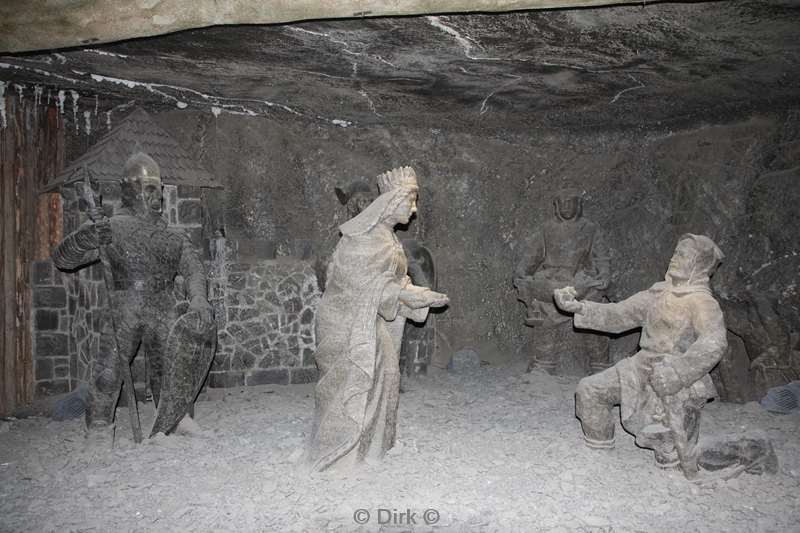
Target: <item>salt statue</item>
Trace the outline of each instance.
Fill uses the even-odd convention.
[[[315,391],[315,414],[307,458],[312,470],[348,467],[370,458],[378,459],[394,445],[400,381],[399,353],[405,320],[424,321],[430,307],[445,306],[449,301],[446,295],[412,284],[407,274],[407,260],[402,246],[393,231],[397,224],[407,224],[415,211],[418,188],[415,172],[411,167],[401,167],[378,175],[379,196],[355,217],[340,226],[342,235],[328,268],[326,289],[319,304],[316,319],[318,348],[315,357],[320,374]]]
[[[729,399],[742,401],[761,400],[771,388],[800,380],[800,354],[792,347],[792,334],[787,320],[779,312],[779,303],[765,292],[747,284],[743,290],[721,301],[728,331],[733,334],[731,349],[722,360],[718,374],[722,391]]]
[[[400,354],[400,367],[402,375],[407,376],[426,373],[432,358],[435,342],[435,327],[430,319],[420,323],[409,320],[406,324]],[[401,240],[408,265],[408,275],[415,285],[436,289],[436,282],[434,260],[431,251],[418,240],[413,238],[405,238]],[[366,208],[377,196],[375,189],[363,180],[356,180],[345,186],[335,186],[335,193],[341,204],[346,207],[348,218],[353,218]],[[325,277],[317,275],[319,280]]]
[[[536,368],[552,373],[584,375],[607,368],[609,364],[608,340],[605,336],[575,333],[571,328],[569,316],[559,312],[553,302],[553,290],[565,286],[573,286],[578,298],[598,302],[603,300],[610,281],[610,257],[601,228],[583,216],[583,201],[581,191],[566,188],[554,196],[554,217],[543,224],[542,228],[535,232],[524,248],[522,256],[515,270],[514,284],[518,292],[518,299],[525,304],[527,313],[525,323],[535,329],[536,339],[528,370]],[[570,360],[587,351],[589,361]]]
[[[554,290],[554,299],[560,309],[572,314],[575,327],[618,333],[641,327],[639,351],[608,369],[580,380],[575,393],[576,413],[581,422],[585,443],[591,448],[611,448],[614,444],[613,406],[619,405],[623,428],[635,436],[637,445],[654,450],[656,464],[664,468],[679,467],[688,479],[697,478],[701,467],[716,471],[735,464],[752,473],[776,470],[777,462],[770,443],[764,439],[747,438],[710,444],[704,449],[698,445],[701,408],[717,395],[709,373],[718,362],[727,348],[726,329],[722,312],[710,289],[709,280],[724,255],[709,237],[685,233],[679,240],[663,281],[618,303],[602,303],[576,300],[577,291],[570,286]]]
[[[86,423],[89,433],[110,433],[113,440],[115,406],[125,377],[130,402],[134,397],[129,364],[142,346],[148,361],[150,387],[156,404],[156,416],[149,435],[171,432],[190,410],[210,367],[216,345],[216,327],[207,294],[205,268],[184,232],[168,227],[162,213],[162,185],[159,166],[150,156],[139,151],[127,160],[121,185],[121,209],[109,219],[89,195],[89,220],[66,238],[51,252],[55,265],[62,270],[75,270],[101,260],[109,296],[109,315],[104,322],[99,349],[91,365]],[[173,284],[179,274],[185,281],[184,287],[189,299],[189,312],[180,316]]]

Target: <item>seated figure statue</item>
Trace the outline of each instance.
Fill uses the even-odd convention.
[[[162,185],[159,166],[151,157],[139,151],[127,161],[121,186],[121,210],[108,219],[99,207],[90,208],[89,216],[91,220],[66,237],[51,253],[58,269],[72,271],[101,260],[109,293],[109,315],[101,331],[100,349],[91,363],[86,421],[89,434],[113,432],[114,411],[123,381],[123,374],[142,344],[148,361],[150,387],[157,406],[156,416],[150,434],[171,432],[190,410],[210,367],[216,344],[216,328],[207,294],[205,269],[184,232],[168,228],[162,213]],[[189,300],[189,313],[178,315],[173,285],[178,274],[184,278]]]
[[[581,422],[585,443],[592,448],[608,448],[614,445],[613,406],[619,405],[623,429],[635,435],[637,446],[654,449],[656,464],[665,468],[679,466],[687,478],[696,478],[700,467],[715,471],[737,461],[749,472],[774,471],[777,466],[771,444],[763,439],[746,439],[709,446],[704,452],[698,444],[701,407],[717,395],[709,373],[727,349],[726,330],[722,312],[710,289],[709,280],[723,256],[716,244],[706,236],[685,234],[679,240],[664,280],[618,303],[600,303],[577,300],[574,288],[570,287],[554,290],[554,298],[559,308],[573,314],[575,327],[618,333],[641,327],[640,349],[636,354],[620,361],[613,367],[580,380],[575,394],[576,414]]]
[[[602,230],[597,225],[583,217],[582,195],[578,190],[566,189],[554,196],[554,218],[546,222],[528,243],[515,270],[514,284],[518,292],[518,298],[527,308],[526,325],[537,328],[539,332],[529,369],[536,367],[555,374],[559,365],[577,368],[582,366],[580,362],[559,361],[559,357],[567,357],[574,354],[558,354],[559,347],[569,343],[566,337],[574,335],[569,326],[563,327],[570,320],[568,315],[559,312],[553,302],[553,290],[568,285],[574,287],[578,298],[594,301],[602,301],[610,279],[610,261]],[[608,367],[608,343],[606,337],[593,336],[589,365],[593,372]]]

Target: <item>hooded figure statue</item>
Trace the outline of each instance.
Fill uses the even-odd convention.
[[[685,233],[679,240],[663,281],[618,303],[600,303],[575,300],[575,289],[568,287],[554,291],[555,302],[563,310],[574,314],[574,327],[617,333],[641,327],[639,352],[604,371],[582,379],[576,389],[576,415],[580,419],[586,445],[595,448],[611,448],[614,443],[613,405],[619,405],[623,429],[636,436],[637,446],[654,449],[656,464],[665,468],[679,466],[688,479],[698,474],[700,410],[708,400],[717,396],[709,373],[718,362],[727,348],[726,331],[722,312],[710,289],[709,279],[723,258],[722,252],[709,237]]]
[[[123,360],[129,362],[135,357],[141,344],[147,357],[150,385],[158,411],[150,434],[171,432],[191,407],[213,359],[216,342],[216,328],[207,295],[205,269],[186,235],[169,227],[162,215],[162,186],[159,165],[145,153],[137,152],[127,160],[121,185],[121,208],[109,220],[99,207],[90,210],[90,220],[66,237],[52,252],[54,263],[60,269],[70,271],[102,259],[109,291],[111,320],[104,321],[99,350],[91,361],[86,419],[89,432],[113,430],[114,410],[122,383]],[[185,279],[184,287],[190,302],[188,314],[179,317],[173,287],[177,274]]]
[[[425,320],[429,308],[447,305],[447,296],[412,284],[407,274],[407,260],[401,244],[394,234],[394,225],[407,223],[416,209],[417,186],[416,175],[411,167],[401,167],[378,176],[380,196],[356,216],[340,226],[342,236],[334,251],[328,270],[326,288],[319,305],[316,317],[318,347],[315,356],[320,375],[315,391],[315,415],[307,458],[312,470],[321,471],[334,466],[347,467],[368,458],[379,458],[394,445],[400,381],[399,352],[406,317],[417,322]]]

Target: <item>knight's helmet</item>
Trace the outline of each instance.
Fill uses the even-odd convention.
[[[159,165],[150,156],[141,151],[136,151],[126,162],[124,168],[124,174],[121,184],[122,202],[125,206],[134,208],[137,212],[142,209],[148,211],[144,201],[143,192],[146,186],[151,185],[155,186],[160,194],[162,189],[162,184]]]

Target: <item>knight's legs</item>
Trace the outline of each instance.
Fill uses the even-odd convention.
[[[621,394],[620,379],[616,368],[610,368],[598,373],[581,379],[576,389],[575,397],[576,407],[576,416],[580,419],[585,441],[588,447],[599,448],[609,448],[614,446],[614,431],[615,423],[612,413],[613,407],[621,402]]]
[[[140,334],[132,317],[117,314],[116,319],[116,332],[110,317],[103,321],[99,348],[95,354],[92,362],[90,374],[86,420],[87,427],[110,425],[114,419],[115,408],[118,401],[122,383],[122,363],[118,352],[118,348],[126,355],[129,362],[135,355],[141,340]]]

